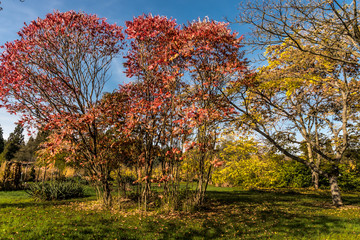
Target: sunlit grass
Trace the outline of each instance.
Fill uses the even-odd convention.
[[[85,198],[73,200],[48,202],[36,202],[28,197],[24,191],[11,192],[0,192],[0,239],[360,239],[360,207],[359,194],[355,193],[344,194],[344,201],[348,206],[338,209],[334,208],[329,204],[331,201],[328,193],[323,191],[287,190],[245,191],[234,188],[222,188],[210,187],[207,199],[207,204],[199,211],[191,213],[160,213],[156,210],[145,213],[139,213],[136,209],[132,208],[125,210],[102,210],[96,201],[94,195]]]

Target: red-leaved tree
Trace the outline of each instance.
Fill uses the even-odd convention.
[[[241,49],[241,39],[236,34],[231,32],[227,24],[207,20],[193,22],[182,28],[173,20],[158,16],[142,15],[127,23],[126,33],[132,41],[126,64],[128,77],[137,77],[137,83],[127,86],[128,95],[132,102],[130,115],[136,132],[143,141],[143,148],[140,160],[145,167],[144,180],[146,184],[144,192],[144,197],[149,191],[152,168],[159,149],[166,149],[165,158],[171,155],[170,159],[179,159],[186,141],[192,132],[192,146],[197,152],[196,160],[197,164],[196,169],[199,182],[195,199],[196,204],[200,204],[203,200],[211,171],[211,167],[208,163],[212,161],[215,156],[215,150],[218,128],[227,115],[232,114],[233,108],[224,97],[220,90],[247,68]]]
[[[180,159],[179,155],[182,144],[184,132],[180,130],[179,119],[181,107],[179,95],[181,94],[182,85],[180,81],[182,74],[174,56],[177,52],[176,40],[179,36],[179,28],[174,20],[163,17],[148,15],[143,15],[133,19],[133,21],[126,22],[127,29],[125,31],[131,41],[131,48],[129,53],[126,57],[127,60],[125,64],[127,76],[136,78],[135,82],[122,88],[128,95],[130,106],[128,116],[129,123],[128,126],[132,126],[132,136],[138,139],[141,154],[138,159],[139,177],[139,181],[144,182],[144,186],[142,192],[142,199],[146,208],[147,197],[150,191],[151,182],[165,182],[166,187],[166,182],[171,178],[176,178],[177,172],[176,170]],[[162,165],[162,176],[159,178],[154,178],[152,174],[155,162]],[[165,187],[165,194],[168,189]]]
[[[212,168],[216,158],[216,145],[219,132],[221,132],[221,125],[234,113],[234,109],[223,96],[222,90],[227,88],[230,82],[242,75],[243,72],[247,70],[247,62],[243,58],[243,54],[241,42],[242,38],[232,31],[226,23],[212,21],[206,18],[203,20],[194,21],[183,27],[180,35],[181,45],[180,54],[185,72],[188,77],[185,81],[189,84],[184,94],[191,104],[186,108],[184,117],[190,120],[193,131],[192,146],[196,164],[195,169],[197,174],[198,182],[197,190],[195,196],[195,204],[200,204],[203,202],[208,183],[210,179]]]
[[[104,86],[108,78],[108,72],[112,60],[123,47],[124,38],[121,27],[114,24],[110,24],[94,15],[71,11],[63,13],[56,11],[45,18],[33,21],[19,32],[19,39],[5,44],[4,51],[0,57],[0,99],[5,107],[12,113],[21,113],[23,121],[38,127],[42,127],[53,132],[52,142],[68,143],[71,148],[77,150],[75,161],[85,160],[96,164],[85,165],[89,174],[101,184],[104,194],[103,201],[106,205],[111,204],[111,197],[109,187],[109,159],[103,155],[104,148],[102,144],[106,129],[98,122],[98,112],[96,108],[102,96]]]

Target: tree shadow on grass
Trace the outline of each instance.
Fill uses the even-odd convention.
[[[23,202],[5,203],[0,203],[0,209],[3,208],[25,208],[42,207],[51,207],[53,206],[66,205],[70,203],[66,202],[62,202],[44,201],[38,202],[33,201],[29,202]]]
[[[216,200],[224,204],[241,203],[247,203],[260,204],[264,202],[295,202],[299,201],[299,199],[312,201],[315,202],[319,201],[322,202],[327,202],[326,207],[332,202],[330,193],[325,192],[303,193],[290,190],[291,191],[279,190],[275,191],[259,190],[251,190],[247,191],[231,191],[227,192],[217,191],[211,191],[207,192],[208,198]],[[356,205],[360,205],[360,197],[353,194],[352,196],[348,195],[342,197],[345,205],[350,204]]]
[[[185,227],[173,222],[169,222],[161,223],[166,230],[160,231],[157,223],[147,223],[146,229],[150,232],[159,232],[159,237],[155,239],[221,239],[225,238],[232,239],[256,239],[274,237],[277,235],[285,238],[288,237],[301,238],[305,237],[311,239],[320,233],[325,234],[341,233],[345,229],[346,221],[333,217],[328,217],[320,216],[309,218],[308,216],[300,214],[291,214],[281,211],[276,214],[272,211],[259,211],[256,221],[252,221],[252,216],[240,216],[236,214],[226,214],[220,217],[226,220],[224,222],[213,219],[194,218],[193,221],[202,221],[201,227]]]
[[[291,236],[297,238],[307,238],[312,239],[320,234],[330,235],[331,234],[344,232],[346,230],[346,226],[353,223],[351,220],[345,220],[339,217],[333,217],[321,215],[317,216],[310,216],[306,214],[290,214],[286,212],[282,212],[276,213],[272,211],[259,212],[261,221],[267,227],[263,229],[274,234],[275,233],[280,233],[280,235]],[[275,223],[276,224],[270,224],[268,223]]]
[[[210,191],[212,192],[207,192],[207,197],[214,200],[218,201],[223,204],[244,203],[260,204],[267,201],[277,201],[288,202],[292,201],[298,197],[294,194],[280,194],[271,192],[259,191],[255,191],[251,190],[253,191],[240,191],[222,192]]]
[[[69,199],[61,200],[43,200],[37,201],[29,197],[30,198],[25,199],[21,199],[17,201],[12,202],[0,203],[0,209],[3,208],[22,208],[43,207],[49,207],[67,205],[74,203],[76,203],[85,202],[93,199],[89,199],[89,196],[88,196],[83,196],[85,197]]]
[[[317,235],[322,234],[334,234],[344,232],[345,228],[354,224],[354,220],[348,219],[334,214],[328,215],[320,213],[324,210],[328,211],[331,207],[331,198],[324,193],[304,194],[300,193],[256,191],[234,191],[232,192],[209,192],[208,196],[213,209],[224,219],[226,224],[233,228],[235,236],[250,239],[266,238],[276,235],[312,238]],[[354,196],[346,196],[344,202],[349,203],[359,204],[359,200]],[[310,213],[318,211],[318,215]],[[358,228],[360,232],[360,222]]]

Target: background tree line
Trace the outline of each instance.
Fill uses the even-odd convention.
[[[40,149],[40,145],[44,142],[46,138],[46,134],[44,132],[40,132],[34,137],[31,136],[25,143],[23,132],[23,128],[21,125],[17,125],[13,132],[9,135],[8,139],[3,139],[3,132],[0,126],[0,142],[2,146],[2,151],[0,151],[0,161],[1,169],[0,174],[1,188],[6,190],[17,189],[21,189],[24,182],[33,181],[39,180],[39,170],[37,170],[37,175],[35,168],[39,168],[39,162],[37,162],[37,157],[36,152]]]

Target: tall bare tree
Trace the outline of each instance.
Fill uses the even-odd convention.
[[[359,15],[359,11],[356,0],[347,1],[327,0],[272,0],[268,1],[258,0],[252,1],[244,1],[239,6],[239,15],[236,20],[238,23],[249,24],[253,26],[251,36],[247,38],[248,43],[256,47],[265,48],[269,45],[282,43],[285,39],[290,39],[289,43],[294,47],[312,54],[321,56],[342,62],[354,64],[359,64],[360,50],[360,31],[358,27]],[[317,46],[315,49],[307,48],[303,45],[304,41]]]

